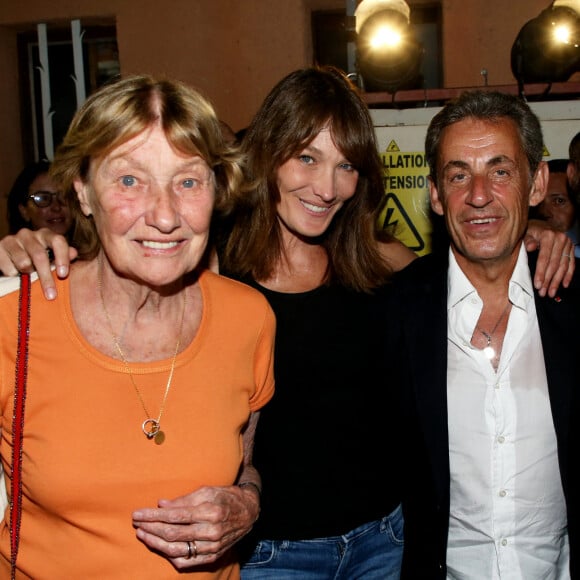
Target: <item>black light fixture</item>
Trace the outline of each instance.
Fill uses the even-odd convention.
[[[422,85],[421,67],[424,51],[422,46],[416,39],[410,23],[410,8],[404,0],[363,0],[355,10],[356,30],[356,60],[358,73],[362,79],[361,84],[365,91],[386,91],[393,94],[398,90],[418,87]]]
[[[512,47],[511,54],[511,66],[512,72],[519,84],[521,93],[524,83],[543,83],[564,82],[568,80],[572,74],[580,69],[580,0],[554,0],[549,7],[542,11],[539,16],[527,22],[520,31]]]

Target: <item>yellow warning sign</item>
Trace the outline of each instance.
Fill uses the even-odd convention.
[[[380,216],[379,226],[390,231],[401,241],[420,256],[431,252],[431,236],[432,228],[430,218],[430,211],[428,189],[428,177],[429,171],[426,161],[424,152],[401,152],[396,142],[392,140],[385,151],[381,156],[384,170],[385,206]]]

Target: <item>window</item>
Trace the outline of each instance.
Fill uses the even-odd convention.
[[[23,137],[25,162],[29,162],[34,160],[51,157],[45,142],[45,134],[49,136],[47,125],[52,133],[52,150],[56,149],[64,136],[77,107],[72,35],[70,23],[46,26],[46,31],[48,62],[48,84],[50,88],[50,114],[48,119],[44,118],[42,101],[40,53],[38,33],[36,29],[21,33],[18,38]],[[82,26],[82,55],[85,91],[87,95],[119,73],[119,60],[114,23]]]

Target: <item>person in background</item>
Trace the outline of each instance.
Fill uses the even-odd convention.
[[[400,499],[398,445],[393,444],[400,436],[391,399],[394,385],[387,383],[395,360],[384,354],[385,328],[376,322],[392,274],[414,260],[416,255],[376,226],[384,198],[381,164],[369,111],[357,91],[344,75],[333,68],[307,68],[290,73],[271,90],[244,136],[242,148],[248,160],[248,185],[234,198],[233,208],[216,216],[215,229],[220,271],[259,290],[273,307],[277,320],[275,356],[276,395],[261,413],[253,458],[263,478],[262,511],[256,526],[242,544],[243,578],[398,579],[403,545]],[[0,244],[0,268],[28,267],[34,262],[48,297],[54,296],[54,278],[46,276],[46,246],[53,247],[60,274],[66,277],[70,252],[62,239],[45,232],[31,236],[20,234]],[[559,254],[572,248],[566,236],[546,230],[541,233],[544,271],[535,281],[545,294],[555,292],[561,280],[568,281],[573,267],[560,261]]]
[[[551,227],[559,231],[565,232],[575,245],[575,256],[580,258],[580,247],[578,243],[580,239],[580,227],[578,221],[578,211],[574,194],[568,180],[567,169],[569,165],[569,159],[552,159],[548,161],[549,177],[546,196],[542,202],[535,207],[530,209],[530,216],[545,220]]]
[[[76,219],[74,244],[79,255],[66,280],[54,279],[59,291],[55,303],[43,300],[39,282],[32,283],[27,372],[26,404],[22,448],[22,484],[11,504],[23,501],[16,568],[16,578],[165,578],[232,579],[240,576],[232,546],[251,526],[259,514],[259,476],[251,464],[252,445],[260,409],[274,394],[273,361],[275,318],[264,296],[248,287],[210,272],[203,266],[214,205],[222,203],[238,188],[243,176],[240,154],[225,144],[214,109],[199,93],[177,82],[140,75],[124,78],[93,93],[74,117],[50,170]],[[9,492],[12,469],[13,423],[19,292],[0,289],[0,454]],[[8,518],[4,518],[0,535],[0,577],[10,577],[12,555]],[[0,286],[14,286],[12,278],[4,278]]]
[[[567,169],[567,174],[570,191],[576,210],[576,218],[577,224],[580,224],[580,131],[571,140],[569,146],[569,161]],[[578,245],[580,242],[580,238],[575,239],[576,247],[575,252],[578,257]]]
[[[46,227],[61,235],[69,236],[72,228],[72,219],[70,210],[66,205],[62,195],[58,190],[49,174],[50,163],[46,161],[40,161],[26,166],[17,177],[7,197],[7,210],[10,234],[14,234],[22,228],[28,228],[34,230]]]
[[[580,322],[580,287],[576,278],[553,298],[540,296],[532,285],[536,255],[526,253],[523,241],[528,221],[528,210],[543,201],[548,184],[548,166],[542,159],[543,139],[539,120],[524,101],[513,95],[475,90],[447,103],[429,124],[425,144],[426,157],[430,168],[430,201],[435,214],[443,216],[452,242],[444,256],[430,255],[413,262],[393,283],[393,291],[381,320],[390,327],[388,352],[398,364],[393,365],[393,379],[401,388],[401,417],[405,436],[400,436],[405,544],[402,579],[539,579],[564,580],[578,577],[578,483],[575,466],[578,455],[578,386],[580,382],[580,344],[575,338]],[[567,248],[559,259],[566,264],[575,260]]]
[[[575,197],[576,207],[580,207],[580,130],[570,141],[568,150],[569,152],[569,161],[567,169],[568,181],[569,184]]]

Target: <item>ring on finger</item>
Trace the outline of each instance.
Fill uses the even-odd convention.
[[[187,559],[196,558],[198,553],[197,550],[197,546],[195,541],[188,541],[187,543],[186,541],[187,550],[187,554],[184,559]]]
[[[563,252],[562,257],[566,257],[566,258],[570,259],[573,257],[571,256],[573,255],[564,253]]]

